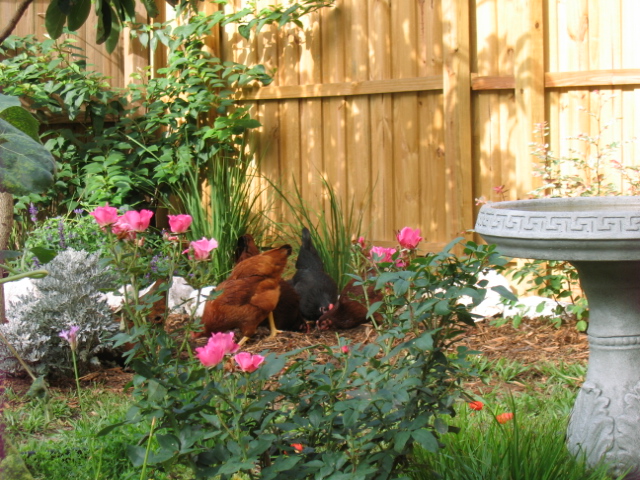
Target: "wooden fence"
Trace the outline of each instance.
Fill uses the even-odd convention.
[[[584,113],[598,108],[603,96],[592,93],[596,90],[614,95],[602,108],[601,119],[615,121],[605,132],[611,140],[631,141],[640,125],[636,117],[640,100],[640,51],[637,47],[636,19],[640,17],[640,2],[632,0],[337,0],[335,6],[303,18],[304,28],[265,29],[249,43],[229,27],[213,35],[224,59],[263,64],[276,72],[272,86],[243,92],[238,98],[253,105],[253,113],[264,124],[254,139],[263,172],[273,179],[281,178],[285,185],[298,184],[308,202],[319,204],[323,201],[322,176],[331,183],[347,204],[353,200],[364,213],[369,238],[379,244],[394,243],[394,231],[406,226],[421,228],[430,248],[437,248],[474,224],[477,198],[502,199],[492,188],[505,185],[507,199],[525,198],[535,185],[530,150],[535,125],[546,120],[550,126],[549,146],[557,152],[567,152],[569,135],[598,132],[597,119]],[[114,86],[125,84],[126,73],[147,60],[144,53],[129,44],[97,68],[114,76]],[[628,141],[620,149],[620,161],[636,163],[636,144]],[[90,63],[106,59],[103,48],[90,51]],[[32,20],[17,33],[43,28]],[[12,2],[0,1],[2,18]],[[247,1],[235,0],[230,8],[241,8]],[[275,0],[258,0],[258,7],[268,6]],[[49,2],[37,0],[36,11]]]
[[[320,175],[327,177],[346,201],[355,200],[365,212],[372,240],[393,243],[394,231],[406,225],[421,228],[431,248],[437,248],[474,224],[476,198],[483,196],[490,200],[525,198],[535,185],[530,151],[535,123],[549,122],[551,135],[547,140],[554,151],[567,153],[566,136],[598,132],[597,120],[584,111],[598,111],[603,96],[592,93],[596,89],[615,96],[602,107],[601,121],[614,120],[607,132],[611,141],[629,141],[635,136],[639,122],[635,120],[640,91],[640,51],[636,49],[634,21],[640,11],[640,3],[630,0],[603,2],[583,0],[430,0],[337,0],[336,6],[305,18],[305,28],[265,31],[249,44],[232,31],[225,32],[222,43],[224,57],[244,62],[258,61],[276,70],[275,82],[266,88],[244,93],[243,100],[254,102],[256,116],[264,125],[257,141],[264,171],[272,176],[294,177],[310,201],[321,195]],[[636,147],[631,141],[620,149],[620,160],[634,164]],[[492,189],[502,184],[508,190],[504,198]]]

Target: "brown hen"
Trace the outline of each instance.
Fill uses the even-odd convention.
[[[205,303],[202,319],[204,330],[193,337],[206,337],[215,332],[222,332],[238,328],[243,336],[240,342],[241,345],[254,334],[259,324],[268,316],[271,329],[271,337],[275,336],[277,332],[273,319],[273,311],[276,307],[280,296],[280,279],[292,249],[290,245],[286,245],[246,259],[236,265],[227,279],[218,285],[216,289],[222,292],[216,298]]]
[[[290,283],[281,278],[280,281],[280,297],[277,305],[273,312],[275,326],[278,330],[297,331],[306,329],[306,323],[300,312],[300,298],[298,294]],[[252,234],[245,234],[238,239],[235,255],[236,264],[246,259],[260,254],[260,251],[256,245]],[[262,322],[266,322],[267,318]]]
[[[383,294],[381,290],[376,291],[373,284],[369,285],[366,291],[367,295],[365,299],[363,285],[355,285],[355,280],[351,280],[344,288],[341,293],[336,305],[320,317],[317,322],[317,329],[322,330],[345,329],[354,328],[370,320],[367,316],[368,306],[383,299]],[[377,312],[372,315],[379,324],[381,320],[381,315]]]

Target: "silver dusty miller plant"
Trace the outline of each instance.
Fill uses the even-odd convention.
[[[99,265],[99,255],[68,249],[58,254],[46,267],[49,273],[45,278],[33,280],[34,289],[27,295],[18,296],[7,308],[8,323],[0,325],[0,329],[25,362],[40,374],[72,374],[71,354],[68,343],[59,337],[59,333],[75,325],[79,327],[77,354],[79,371],[87,371],[97,360],[96,355],[113,347],[109,339],[118,331],[118,324],[114,321],[108,303],[99,291],[113,288],[113,277]],[[23,369],[4,344],[0,342],[0,370],[16,373]]]

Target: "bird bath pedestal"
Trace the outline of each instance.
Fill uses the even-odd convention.
[[[569,261],[577,269],[582,288],[588,300],[590,311],[588,334],[590,353],[586,379],[580,390],[570,418],[567,435],[567,446],[574,455],[584,454],[589,464],[594,465],[601,460],[609,462],[617,473],[629,468],[640,470],[640,197],[579,197],[514,201],[486,204],[480,210],[475,229],[488,243],[497,245],[499,252],[506,256],[536,259]]]

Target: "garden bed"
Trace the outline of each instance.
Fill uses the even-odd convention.
[[[558,328],[545,319],[524,319],[518,328],[514,328],[510,322],[498,327],[487,321],[477,322],[477,328],[470,330],[461,340],[460,344],[480,353],[490,361],[518,362],[524,366],[531,366],[544,362],[560,364],[565,363],[586,362],[588,358],[588,345],[586,333],[577,331],[573,323],[564,323]],[[369,323],[353,329],[340,331],[314,331],[310,333],[282,332],[272,339],[268,338],[268,328],[260,327],[255,337],[243,349],[255,354],[267,351],[279,353],[320,344],[331,346],[338,345],[338,336],[350,343],[368,343],[377,337],[376,331]],[[102,388],[112,391],[122,391],[124,387],[132,378],[132,374],[120,367],[109,367],[86,375],[80,380],[83,385],[97,384]],[[29,377],[8,377],[5,382],[18,393],[27,391],[31,383]],[[66,379],[52,384],[52,388],[62,390],[75,389],[74,379]],[[182,322],[185,317],[174,315],[169,318],[169,325]],[[518,381],[510,382],[511,388],[518,389]],[[481,381],[469,383],[471,391]],[[206,339],[198,339],[196,345],[206,344]]]

